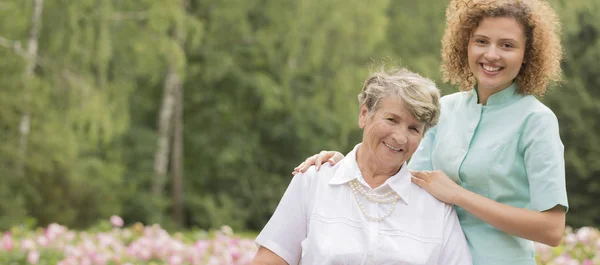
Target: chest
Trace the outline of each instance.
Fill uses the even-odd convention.
[[[346,186],[339,186],[327,192],[321,192],[314,198],[321,203],[314,204],[309,215],[307,237],[302,243],[302,264],[435,264],[442,244],[443,226],[443,216],[428,215],[424,213],[426,205],[416,208],[399,201],[396,205],[374,203],[359,197],[363,209],[361,210],[350,188]],[[385,215],[391,207],[395,207],[391,215],[382,221],[373,221],[365,218],[363,210],[373,216]],[[429,208],[431,214],[439,211]]]
[[[510,197],[521,196],[516,192],[522,189],[526,192],[527,182],[527,176],[524,163],[524,152],[521,146],[521,135],[525,120],[515,109],[507,108],[487,108],[479,106],[454,110],[449,114],[438,129],[432,154],[432,164],[434,169],[443,171],[450,177],[467,189],[490,198],[497,197]]]

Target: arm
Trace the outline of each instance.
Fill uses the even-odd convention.
[[[565,209],[561,206],[557,205],[548,210],[540,212],[534,210],[524,209],[500,203],[463,188],[454,182],[441,171],[421,171],[419,172],[411,172],[413,175],[412,181],[429,192],[441,201],[459,206],[480,219],[502,231],[520,237],[553,246],[557,246],[561,242],[565,227]]]
[[[273,215],[255,240],[260,247],[256,255],[252,264],[297,264],[300,259],[302,251],[301,243],[307,237],[307,218],[309,209],[307,207],[311,192],[310,184],[314,176],[305,176],[305,174],[298,174],[292,180],[284,194]],[[311,170],[310,174],[315,172]]]
[[[288,263],[283,259],[268,249],[261,246],[258,250],[255,257],[254,258],[251,263],[251,265],[288,265]]]
[[[502,231],[516,236],[554,246],[559,244],[564,234],[567,204],[566,193],[563,149],[558,132],[558,124],[553,114],[547,112],[540,115],[534,115],[524,128],[520,141],[520,146],[522,150],[530,189],[531,209],[523,209],[500,203],[465,189],[453,182],[441,171],[425,172],[427,171],[413,172],[413,182],[425,189],[441,201],[454,204],[464,209],[480,219]]]
[[[559,245],[564,233],[566,213],[562,206],[557,205],[546,211],[540,212],[533,210],[519,208],[500,203],[465,189],[461,188],[461,191],[454,204],[461,207],[475,216],[498,229],[507,233],[555,247]]]
[[[435,264],[462,265],[472,265],[472,258],[464,234],[453,206],[447,205],[444,219],[445,227],[444,225],[443,243],[439,258]]]

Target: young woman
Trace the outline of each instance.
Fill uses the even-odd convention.
[[[429,130],[409,163],[414,182],[440,200],[456,206],[460,222],[468,242],[474,265],[494,265],[499,264],[536,265],[532,240],[556,247],[563,237],[568,206],[566,194],[563,145],[560,139],[557,119],[554,113],[533,96],[543,96],[549,83],[560,80],[560,61],[562,57],[558,17],[545,0],[492,0],[484,1],[452,0],[447,10],[447,27],[442,40],[442,70],[445,80],[457,85],[463,91],[443,97],[440,120],[437,126]],[[325,151],[309,158],[294,171],[304,172],[312,163],[319,167],[325,160],[335,164],[343,155]]]

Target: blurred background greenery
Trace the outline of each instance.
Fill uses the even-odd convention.
[[[75,228],[86,228],[113,214],[122,215],[126,222],[158,223],[171,228],[214,228],[227,224],[238,230],[258,231],[267,221],[292,177],[291,170],[307,156],[325,149],[348,151],[361,139],[356,122],[358,108],[356,97],[371,65],[384,61],[391,65],[400,64],[435,80],[445,95],[457,89],[440,81],[440,40],[444,25],[444,12],[447,1],[437,0],[137,0],[0,0],[0,212],[0,230],[27,220],[41,226],[56,222]],[[600,192],[600,0],[553,0],[552,4],[562,17],[566,58],[563,64],[565,82],[556,86],[542,99],[558,116],[565,150],[570,210],[567,223],[575,227],[600,225],[600,208],[596,205]]]

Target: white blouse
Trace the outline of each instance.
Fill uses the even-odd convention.
[[[272,217],[256,239],[256,243],[272,251],[291,265],[358,264],[416,264],[472,265],[472,260],[454,208],[436,199],[427,192],[411,182],[407,166],[403,165],[401,170],[376,189],[371,189],[362,178],[356,159],[357,146],[345,158],[334,166],[323,165],[318,172],[312,167],[305,173],[296,175],[292,180]],[[401,197],[390,216],[381,221],[374,221],[365,217],[358,205],[349,182],[357,178],[368,192],[381,194],[393,191]],[[358,199],[362,201],[363,209],[371,216],[384,216],[393,204],[379,204],[368,200],[359,194]]]

